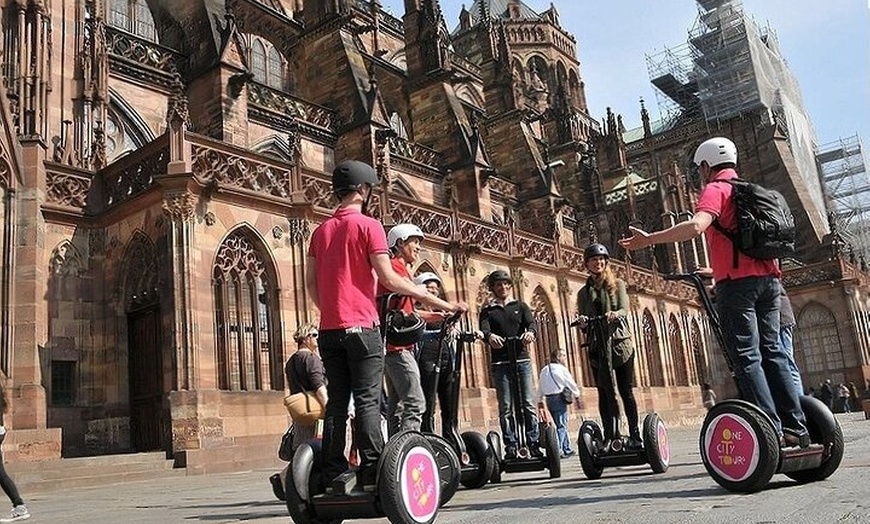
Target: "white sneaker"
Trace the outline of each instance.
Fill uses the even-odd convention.
[[[0,523],[8,523],[21,521],[29,519],[31,515],[25,505],[20,505],[14,507],[11,512],[9,517],[4,518],[0,519]]]

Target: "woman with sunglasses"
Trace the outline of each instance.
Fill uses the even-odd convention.
[[[297,345],[297,350],[288,360],[285,366],[285,373],[290,394],[296,394],[304,391],[313,392],[322,405],[326,406],[328,400],[325,370],[318,351],[318,329],[314,324],[306,323],[297,330],[293,337]],[[301,444],[315,437],[316,423],[308,424],[294,423],[293,452]]]

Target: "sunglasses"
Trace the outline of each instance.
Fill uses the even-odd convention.
[[[318,333],[310,333],[312,334],[308,334],[307,337],[314,338],[318,338]]]

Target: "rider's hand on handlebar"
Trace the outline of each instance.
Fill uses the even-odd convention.
[[[504,344],[504,338],[498,335],[494,334],[490,334],[488,341],[491,346],[496,349],[502,348]]]
[[[533,343],[535,339],[535,335],[534,332],[528,331],[521,336],[521,338],[524,344],[528,345]]]
[[[700,267],[695,270],[695,274],[696,273],[703,278],[712,278],[713,276],[713,272],[712,268],[708,267]]]
[[[467,303],[463,302],[459,302],[455,303],[451,303],[451,311],[455,313],[459,312],[464,313],[468,311],[469,307]]]
[[[617,313],[613,311],[610,311],[606,313],[606,315],[608,322],[612,322],[616,320],[618,317]]]
[[[575,320],[577,324],[581,329],[585,329],[588,323],[588,316],[584,315],[578,315]]]

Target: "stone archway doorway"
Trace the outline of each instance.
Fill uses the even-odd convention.
[[[160,309],[157,303],[128,313],[128,341],[129,353],[128,362],[130,406],[130,422],[131,444],[132,448],[139,452],[161,450],[165,447],[165,435],[168,429],[163,404],[161,329]]]

